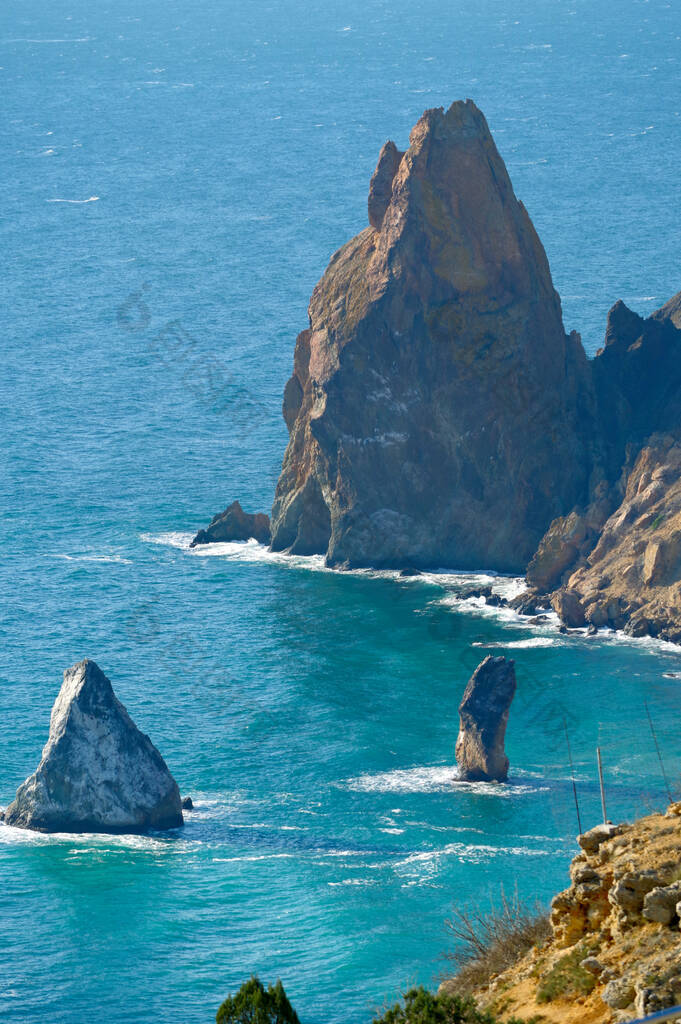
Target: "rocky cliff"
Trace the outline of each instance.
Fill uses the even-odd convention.
[[[551,594],[551,602],[568,626],[590,625],[624,628],[633,635],[650,634],[681,643],[681,328],[681,292],[645,321],[619,301],[609,313],[605,344],[591,365],[597,412],[597,428],[601,441],[601,474],[588,505],[553,521],[528,567],[527,583],[538,592]]]
[[[525,955],[518,963],[495,977],[485,989],[476,993],[483,1003],[507,1016],[528,1020],[547,1019],[557,1024],[622,1022],[681,1004],[681,949],[679,942],[681,900],[681,804],[672,804],[665,815],[654,814],[629,825],[600,825],[579,837],[581,851],[570,864],[570,887],[553,899],[551,911],[551,938]],[[456,978],[445,984],[455,986]]]
[[[403,152],[391,140],[382,148],[369,188],[367,227],[334,254],[309,303],[309,326],[297,337],[292,375],[285,387],[283,413],[290,435],[270,517],[245,515],[236,503],[196,536],[194,544],[253,536],[291,554],[324,554],[330,566],[486,568],[528,574],[526,609],[551,602],[567,625],[613,626],[681,641],[681,292],[646,320],[618,301],[608,315],[604,348],[589,362],[576,332],[567,336],[545,253],[522,203],[517,198],[483,116],[471,100],[424,112]]]
[[[587,363],[578,335],[566,336],[545,253],[523,205],[517,199],[484,117],[471,101],[426,111],[414,128],[404,154],[390,141],[381,152],[368,197],[369,226],[338,251],[312,295],[308,328],[297,337],[293,375],[286,386],[283,409],[290,436],[272,512],[272,548],[297,553],[325,553],[331,566],[436,565],[523,571],[551,520],[588,501],[592,454],[593,398]]]

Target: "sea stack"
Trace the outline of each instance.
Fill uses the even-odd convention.
[[[283,412],[290,436],[271,513],[272,548],[299,554],[323,553],[331,566],[487,567],[522,573],[550,522],[587,499],[593,429],[588,365],[578,335],[566,335],[545,252],[522,203],[518,201],[483,114],[470,100],[425,112],[412,131],[406,153],[389,141],[383,148],[371,184],[368,207],[369,225],[336,253],[310,299],[308,328],[297,339],[292,376],[285,388]]]
[[[52,709],[49,737],[37,770],[20,786],[15,799],[6,810],[5,819],[7,825],[45,832],[75,832],[140,833],[152,829],[174,828],[183,825],[180,792],[162,757],[149,738],[139,731],[114,693],[111,683],[94,661],[86,659],[65,671],[62,687]]]
[[[456,744],[456,756],[460,779],[464,781],[487,781],[504,782],[508,777],[509,761],[505,753],[504,740],[510,707],[516,688],[514,661],[501,657],[487,656],[476,669],[467,686],[459,707],[460,729]]]

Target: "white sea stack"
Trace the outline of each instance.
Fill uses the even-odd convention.
[[[65,671],[62,687],[52,709],[49,736],[38,768],[19,788],[5,815],[6,824],[43,832],[106,833],[141,833],[151,829],[173,828],[183,825],[180,791],[161,755],[149,738],[138,729],[114,693],[111,683],[94,661],[86,659]]]

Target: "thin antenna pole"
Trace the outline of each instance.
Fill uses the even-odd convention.
[[[579,830],[578,834],[581,835],[582,831],[581,819],[574,773],[574,769],[568,731],[566,718],[564,716],[563,721],[566,740],[573,792],[575,804]]]
[[[604,785],[601,752],[600,747],[597,747],[597,756],[599,776],[601,799],[603,818],[603,823],[607,825],[607,817]]]
[[[647,700],[644,700],[645,707],[658,758],[670,805],[673,801],[673,799],[669,783],[664,766],[653,722],[648,705]]]

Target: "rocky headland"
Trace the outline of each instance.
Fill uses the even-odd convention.
[[[136,833],[182,826],[183,820],[180,792],[162,757],[147,735],[140,732],[115,694],[109,680],[93,661],[86,659],[65,671],[62,686],[51,713],[49,737],[37,769],[19,788],[15,799],[5,811],[5,824],[43,832],[79,832]]]
[[[590,441],[581,406],[590,402],[587,361],[577,335],[566,335],[546,256],[526,211],[517,198],[482,113],[469,101],[423,113],[403,154],[389,141],[381,152],[369,192],[369,226],[336,253],[311,297],[308,328],[297,337],[293,374],[284,391],[284,415],[290,435],[272,511],[272,548],[299,553],[323,553],[331,566],[489,567],[523,572],[550,520],[588,498]]]
[[[681,947],[679,940],[681,909],[681,868],[678,845],[681,835],[681,804],[672,804],[665,814],[654,814],[627,825],[600,825],[579,837],[580,852],[570,864],[570,887],[552,900],[549,940],[535,946],[514,965],[491,979],[488,985],[474,993],[482,1004],[503,1016],[531,1020],[543,1019],[558,1024],[603,1024],[632,1020],[681,1003]],[[443,988],[457,990],[457,978],[444,983]]]
[[[553,606],[566,625],[610,626],[681,641],[681,292],[646,320],[618,301],[608,315],[604,347],[588,361],[577,333],[565,330],[546,255],[525,208],[517,198],[482,113],[470,100],[425,112],[412,131],[406,151],[389,142],[382,148],[369,190],[367,227],[334,254],[309,303],[309,326],[297,337],[292,375],[284,390],[283,414],[290,435],[270,517],[245,515],[237,502],[196,536],[195,543],[255,536],[276,550],[324,556],[331,567],[485,568],[527,575],[526,609]]]

